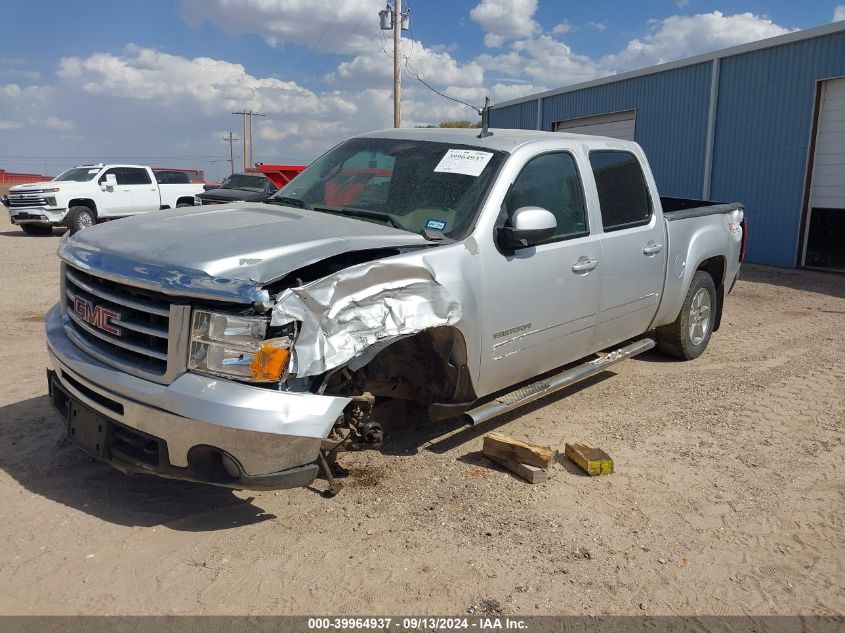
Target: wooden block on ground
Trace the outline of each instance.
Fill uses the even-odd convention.
[[[486,455],[486,457],[495,463],[507,469],[530,483],[535,484],[544,481],[548,478],[548,472],[542,468]]]
[[[522,464],[526,464],[540,468],[548,468],[555,455],[555,451],[548,447],[543,447],[518,440],[499,433],[492,432],[484,436],[482,453],[488,457],[501,459]]]
[[[613,461],[602,449],[579,443],[565,443],[565,455],[572,461],[591,476],[612,474],[613,470]]]

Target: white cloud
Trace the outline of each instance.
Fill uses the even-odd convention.
[[[536,82],[548,82],[552,77],[556,85],[566,85],[589,80],[607,74],[611,74],[612,70],[604,67],[590,57],[574,53],[568,45],[549,36],[544,35],[540,37],[513,42],[509,52],[496,55],[484,54],[475,59],[486,71],[496,71],[503,74],[516,77],[527,77]]]
[[[834,8],[833,18],[832,20],[833,22],[845,20],[845,5],[839,5]]]
[[[572,30],[572,25],[568,21],[564,20],[564,21],[560,23],[553,27],[551,32],[554,34],[560,34],[560,35],[568,33]]]
[[[0,119],[0,130],[7,130],[20,128],[23,125],[19,122],[15,121],[9,121]]]
[[[478,23],[485,32],[485,45],[489,47],[499,47],[507,40],[531,37],[541,30],[540,26],[533,18],[538,6],[538,0],[483,0],[470,11],[470,18]]]
[[[309,0],[181,0],[180,8],[183,16],[190,25],[199,26],[206,22],[216,25],[226,33],[232,35],[251,33],[261,35],[270,46],[280,46],[289,43],[301,44],[318,51],[349,54],[357,52],[374,42],[378,35],[378,10],[384,7],[384,0],[348,0],[329,3]]]
[[[484,69],[475,61],[460,65],[448,52],[428,49],[419,41],[405,39],[403,43],[402,53],[408,73],[412,75],[416,73],[430,83],[441,85],[472,86],[481,86],[484,80]],[[370,49],[348,61],[342,62],[328,78],[332,82],[350,87],[381,87],[390,86],[393,73],[392,58],[387,56],[381,47]]]
[[[191,59],[129,44],[122,55],[107,53],[96,53],[85,58],[73,57],[60,60],[58,76],[64,80],[77,82],[88,93],[139,101],[153,101],[168,105],[187,102],[209,114],[221,113],[245,108],[267,113],[309,114],[314,115],[338,105],[331,95],[322,100],[317,94],[292,82],[273,78],[260,78],[247,73],[242,65],[205,57]]]
[[[619,71],[640,68],[702,53],[788,33],[792,30],[773,23],[769,18],[748,13],[727,16],[718,11],[690,16],[672,16],[652,24],[653,32],[641,39],[632,39],[621,52],[602,57],[601,64]]]
[[[601,32],[605,31],[607,28],[607,24],[604,22],[600,22],[590,21],[587,25],[588,27],[593,28]]]

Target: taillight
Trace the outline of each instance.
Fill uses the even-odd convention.
[[[744,217],[740,224],[742,231],[741,243],[739,255],[739,262],[743,262],[745,257],[747,241],[748,234],[747,231],[747,221]]]

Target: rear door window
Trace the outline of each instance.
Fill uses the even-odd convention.
[[[147,170],[139,168],[122,168],[121,171],[123,174],[123,182],[121,182],[121,178],[118,174],[118,184],[129,185],[140,185],[151,184],[151,180]]]
[[[614,150],[592,151],[589,156],[596,184],[601,210],[601,214],[604,231],[609,232],[647,224],[650,220],[652,212],[651,200],[643,172],[638,159],[630,152]]]

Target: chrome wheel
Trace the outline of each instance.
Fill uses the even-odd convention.
[[[79,223],[81,227],[89,227],[93,225],[93,219],[90,214],[82,213],[79,217]]]
[[[700,345],[706,337],[710,327],[711,297],[706,288],[699,288],[692,300],[690,308],[689,319],[689,337],[692,344],[696,346]]]

